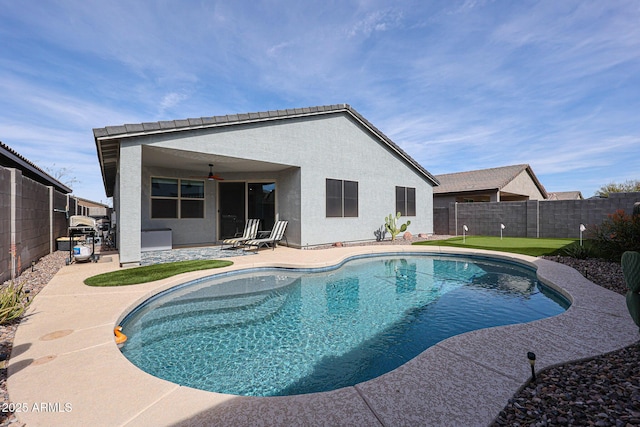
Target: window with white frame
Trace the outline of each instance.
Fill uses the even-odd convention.
[[[151,177],[151,218],[156,219],[179,218],[185,219],[190,218],[204,218],[204,181],[172,178],[167,178]]]

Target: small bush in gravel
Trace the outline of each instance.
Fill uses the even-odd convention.
[[[9,282],[0,289],[0,324],[5,324],[20,318],[30,303],[22,284],[17,284],[13,282]]]
[[[577,242],[573,243],[560,250],[560,255],[574,258],[583,260],[590,258],[599,258],[599,255],[597,249],[591,241],[585,241],[582,245]]]
[[[617,210],[614,214],[609,214],[607,219],[600,225],[593,228],[591,232],[595,246],[602,255],[608,259],[619,261],[622,255],[626,251],[640,251],[640,215],[628,215],[622,210]]]

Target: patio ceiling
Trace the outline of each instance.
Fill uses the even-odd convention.
[[[265,172],[277,172],[291,167],[293,165],[280,164],[211,154],[182,150],[143,146],[143,161],[146,166],[185,170],[191,171],[195,174],[201,174],[206,176],[209,171],[209,164],[214,164],[214,172],[222,174],[236,172],[250,173]]]

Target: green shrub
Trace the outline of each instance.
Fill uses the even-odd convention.
[[[0,324],[5,324],[17,319],[21,316],[29,305],[30,301],[23,289],[23,285],[21,284],[16,285],[12,280],[8,285],[3,286],[0,290]]]
[[[581,246],[579,242],[575,242],[561,249],[560,252],[561,255],[578,259],[599,258],[599,255],[597,249],[591,241],[584,241]]]
[[[609,214],[607,219],[599,226],[593,227],[590,234],[596,248],[600,252],[603,257],[620,261],[622,254],[626,251],[640,251],[640,215],[628,215],[622,210],[617,210],[614,214]]]

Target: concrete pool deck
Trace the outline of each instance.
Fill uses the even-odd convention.
[[[103,257],[100,263],[74,264],[63,267],[36,297],[16,333],[8,369],[7,387],[19,420],[29,426],[241,426],[329,425],[334,426],[485,426],[492,422],[516,391],[529,380],[531,373],[526,354],[531,350],[537,355],[536,370],[609,352],[632,344],[640,338],[637,327],[629,316],[623,296],[593,284],[572,268],[545,260],[521,255],[433,246],[352,246],[322,250],[299,250],[281,247],[273,251],[264,249],[256,256],[235,257],[233,267],[188,273],[151,283],[113,288],[93,288],[82,284],[86,277],[118,269],[117,255]],[[421,252],[436,254],[487,254],[536,266],[540,279],[559,290],[572,301],[572,306],[561,315],[524,324],[478,330],[444,340],[397,369],[370,381],[330,392],[284,397],[241,397],[203,391],[181,386],[156,378],[136,368],[119,351],[114,341],[113,329],[126,313],[151,295],[180,283],[216,273],[265,266],[298,267],[319,267],[333,265],[351,256],[363,254]]]

